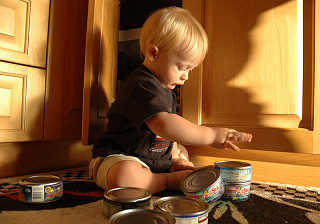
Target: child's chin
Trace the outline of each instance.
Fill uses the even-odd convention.
[[[177,85],[166,85],[168,86],[163,86],[164,88],[173,90],[176,86]]]

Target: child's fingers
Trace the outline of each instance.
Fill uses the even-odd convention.
[[[185,160],[180,160],[179,163],[175,163],[175,164],[171,166],[170,171],[170,172],[182,170],[194,170],[195,168],[194,169],[194,165],[191,161]]]
[[[234,142],[250,142],[252,138],[252,136],[253,135],[242,132],[229,132],[227,135],[226,143],[227,141]]]
[[[240,151],[240,149],[235,145],[232,143],[247,142],[251,142],[252,136],[253,135],[242,132],[229,132],[227,135],[226,141],[224,142],[223,147],[225,148],[229,148],[235,151]]]
[[[235,145],[229,141],[226,141],[223,145],[223,146],[226,150],[227,148],[231,149],[235,151],[240,151],[240,149]]]

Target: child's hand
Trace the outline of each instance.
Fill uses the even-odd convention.
[[[180,158],[176,158],[172,160],[172,164],[170,168],[170,172],[173,172],[181,170],[195,170],[194,165],[191,161],[184,159]]]
[[[240,149],[234,144],[233,143],[247,142],[251,142],[252,136],[252,135],[247,133],[241,132],[236,131],[236,130],[225,128],[218,128],[216,129],[217,133],[216,140],[214,144],[212,146],[216,148],[220,148],[225,149],[229,148],[235,150],[235,151],[239,151]]]

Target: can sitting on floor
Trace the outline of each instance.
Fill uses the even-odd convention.
[[[159,224],[175,224],[176,222],[175,218],[171,215],[170,214],[165,212],[146,209],[128,209],[117,213],[113,215],[110,219],[110,223],[113,224],[148,224],[152,223]]]
[[[208,224],[208,212],[209,208],[208,203],[201,200],[184,197],[178,196],[167,196],[169,197],[160,198],[154,202],[154,209],[157,211],[161,211],[166,212],[172,215],[176,220],[177,224]]]
[[[224,182],[224,186],[225,190],[222,196],[223,199],[234,201],[244,201],[249,199],[250,195],[251,178],[252,172],[251,164],[245,162],[237,161],[217,161],[214,166],[220,171],[222,178]]]
[[[251,164],[245,162],[237,161],[216,161],[214,165],[220,172],[224,183],[237,183],[241,184],[246,183],[250,183],[251,181],[251,175],[252,171]]]
[[[63,181],[61,177],[56,175],[35,175],[37,176],[32,176],[19,180],[19,201],[29,203],[43,203],[52,202],[60,199],[63,195]]]
[[[150,207],[150,203],[151,195],[149,191],[144,189],[138,188],[125,187],[123,188],[116,188],[106,191],[105,190],[103,204],[104,204],[103,208],[105,216],[109,218],[114,214],[123,210],[130,209],[147,209]]]

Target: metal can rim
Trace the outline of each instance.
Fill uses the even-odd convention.
[[[119,223],[116,221],[120,219],[118,218],[124,218],[128,215],[133,214],[145,213],[159,215],[166,218],[166,220],[168,220],[167,224],[174,224],[176,223],[176,219],[170,214],[162,211],[147,209],[143,209],[139,208],[141,209],[128,209],[118,212],[111,216],[110,221],[111,224],[115,224]]]
[[[169,197],[165,197],[157,199],[154,203],[154,209],[170,213],[171,214],[174,216],[185,216],[186,214],[189,215],[200,215],[205,213],[208,212],[209,208],[209,207],[208,203],[202,200],[191,198],[180,196],[167,196]],[[179,213],[175,212],[165,211],[164,208],[162,208],[158,205],[162,202],[170,199],[175,200],[179,200],[191,201],[197,203],[199,206],[199,210],[197,211],[185,213]]]
[[[63,179],[58,175],[34,175],[32,176],[26,177],[20,180],[19,181],[19,185],[26,186],[32,186],[41,185],[52,184],[59,183],[63,182]],[[47,178],[51,180],[49,181],[35,182],[30,180],[33,178]]]
[[[201,168],[194,171],[190,173],[186,176],[185,176],[181,182],[180,187],[183,192],[192,193],[196,193],[202,191],[215,184],[221,179],[220,171],[217,169],[213,167],[204,167],[206,168]],[[203,188],[199,189],[192,190],[188,189],[185,187],[185,183],[187,180],[187,179],[200,172],[204,171],[205,170],[209,170],[215,173],[216,177],[213,181],[209,186],[204,186]]]
[[[251,165],[251,164],[246,162],[240,161],[235,161],[232,160],[228,161],[218,161],[214,163],[215,167],[217,166],[223,168],[238,169],[246,169],[252,166]],[[230,163],[241,164],[244,166],[223,166],[223,164],[232,164]]]
[[[104,199],[107,200],[114,202],[120,202],[124,203],[129,202],[129,203],[133,202],[146,201],[151,199],[151,194],[148,190],[140,188],[128,187],[125,187],[121,188],[116,188],[105,191],[104,195]],[[143,192],[145,193],[141,195],[143,196],[142,197],[128,198],[122,198],[116,197],[112,195],[112,192],[118,191],[122,191],[120,190],[131,190]]]

